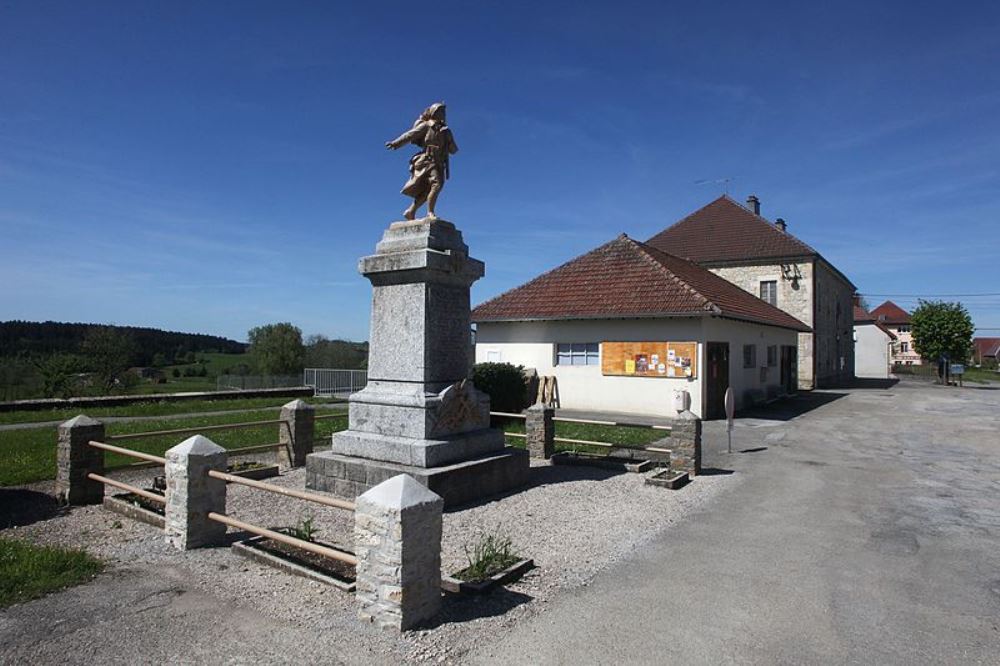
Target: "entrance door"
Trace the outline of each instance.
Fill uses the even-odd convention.
[[[706,368],[706,393],[705,420],[725,418],[725,393],[729,385],[729,344],[725,342],[706,342],[706,355],[707,359]]]
[[[781,383],[785,393],[791,395],[797,393],[797,347],[784,344],[781,349]]]

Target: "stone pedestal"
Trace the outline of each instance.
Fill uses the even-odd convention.
[[[184,550],[222,543],[225,539],[226,525],[208,519],[208,514],[212,512],[226,514],[226,481],[207,476],[209,470],[225,472],[227,465],[227,451],[202,435],[195,435],[167,451],[165,469],[166,482],[165,531],[166,541],[177,549]]]
[[[689,411],[682,411],[672,423],[671,429],[670,460],[671,469],[675,471],[686,471],[693,477],[701,472],[702,442],[702,421]]]
[[[70,505],[97,504],[104,501],[104,484],[87,478],[90,473],[104,475],[104,451],[90,446],[89,441],[103,441],[105,436],[105,424],[84,415],[80,415],[58,426],[56,496]]]
[[[307,459],[307,486],[352,497],[396,474],[405,473],[434,489],[449,506],[500,492],[525,483],[528,466],[526,452],[506,447],[503,433],[489,428],[489,399],[469,381],[472,357],[469,286],[484,274],[484,263],[469,257],[460,232],[449,221],[425,220],[392,223],[376,247],[376,254],[360,259],[359,270],[373,285],[368,377],[368,386],[350,397],[349,430],[334,434],[330,451],[311,454]]]
[[[280,419],[284,422],[279,425],[279,442],[281,446],[278,450],[278,458],[279,464],[289,467],[300,467],[305,464],[307,455],[313,451],[315,415],[315,408],[302,400],[296,399],[284,405],[281,410]]]

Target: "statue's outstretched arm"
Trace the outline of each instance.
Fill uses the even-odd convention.
[[[386,147],[390,149],[397,149],[406,144],[412,143],[413,139],[421,135],[422,124],[418,124],[408,131],[405,132],[394,140],[386,142]]]

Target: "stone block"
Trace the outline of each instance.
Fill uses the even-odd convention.
[[[226,481],[207,476],[209,470],[225,472],[227,465],[227,454],[225,450],[204,436],[195,435],[167,451],[165,468],[167,488],[166,492],[165,529],[167,542],[181,550],[222,543],[225,539],[226,526],[208,518],[210,512],[224,514],[226,509]]]
[[[525,419],[527,448],[531,458],[550,459],[554,452],[554,409],[544,405],[536,404],[528,408]]]
[[[670,468],[675,471],[687,471],[692,477],[701,472],[702,442],[702,421],[689,411],[684,411],[673,422],[671,427],[670,450]]]
[[[90,446],[89,441],[103,441],[105,437],[105,424],[84,415],[80,415],[58,426],[56,496],[71,505],[97,504],[104,501],[104,487],[103,483],[89,479],[88,474],[92,473],[104,475],[104,451]]]
[[[360,618],[386,629],[405,630],[416,627],[430,620],[439,612],[441,605],[441,541],[443,500],[411,477],[400,474],[358,496],[355,514],[355,550],[358,555],[356,596]]]
[[[302,400],[296,399],[284,405],[281,410],[280,419],[284,422],[279,425],[279,443],[282,445],[278,452],[279,463],[288,467],[300,467],[305,464],[306,456],[313,451],[315,419],[315,408]]]

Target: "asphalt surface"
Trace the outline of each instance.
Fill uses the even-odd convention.
[[[741,422],[734,435],[734,455],[727,455],[724,423],[706,423],[707,472],[744,474],[745,481],[619,567],[606,571],[586,587],[557,600],[548,610],[515,628],[498,644],[485,646],[468,660],[477,663],[593,664],[644,663],[843,663],[847,664],[1000,663],[1000,391],[995,387],[957,389],[906,381],[891,388],[819,392]]]

